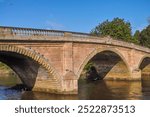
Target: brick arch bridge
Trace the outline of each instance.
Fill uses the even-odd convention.
[[[149,62],[150,54],[150,49],[129,43],[113,39],[109,37],[94,37],[88,34],[82,33],[71,32],[63,31],[45,30],[41,29],[21,28],[11,27],[0,27],[0,61],[3,62],[12,68],[18,75],[26,86],[35,91],[41,91],[55,93],[70,94],[78,92],[78,81],[86,64],[92,60],[98,65],[98,69],[102,74],[102,70],[105,78],[105,79],[126,80],[141,80],[142,71],[145,67],[149,66],[150,60]],[[144,73],[148,74],[150,71]]]

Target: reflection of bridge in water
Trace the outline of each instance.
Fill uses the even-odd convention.
[[[140,80],[142,75],[149,75],[150,49],[129,43],[113,39],[109,37],[95,37],[88,35],[90,34],[71,32],[59,31],[36,29],[25,28],[5,27],[0,27],[0,61],[6,64],[13,69],[27,87],[35,91],[39,91],[55,93],[69,94],[78,92],[78,80],[86,64],[90,61],[94,62],[98,72],[103,78],[107,79],[130,80]]]

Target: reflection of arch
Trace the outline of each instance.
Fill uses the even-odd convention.
[[[109,51],[114,53],[118,55],[122,60],[125,64],[126,65],[130,75],[131,77],[131,72],[127,62],[123,55],[116,49],[112,48],[105,48],[103,49],[100,48],[96,49],[89,54],[85,59],[83,63],[81,64],[79,69],[77,73],[79,79],[81,73],[83,70],[85,66],[90,60],[91,59],[97,54],[105,51]]]
[[[55,82],[59,84],[57,85],[60,86],[60,78],[61,78],[60,76],[56,71],[54,67],[52,67],[52,65],[47,61],[49,60],[45,60],[47,59],[43,57],[45,56],[42,56],[38,53],[31,49],[24,48],[22,47],[18,47],[10,45],[0,45],[0,52],[10,52],[22,55],[28,57],[36,62],[40,65],[47,70],[53,81],[57,81]]]

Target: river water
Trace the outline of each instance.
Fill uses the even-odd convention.
[[[150,80],[134,81],[106,81],[102,80],[94,81],[87,81],[83,79],[79,79],[78,83],[79,88],[78,95],[60,95],[45,93],[36,92],[28,91],[20,91],[9,89],[9,87],[13,85],[14,81],[15,80],[10,80],[11,78],[8,80],[3,80],[3,82],[2,83],[2,78],[0,78],[0,99],[3,100],[46,100],[108,100],[106,99],[113,100],[149,100],[150,98]]]

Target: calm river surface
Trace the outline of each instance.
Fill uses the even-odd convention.
[[[113,100],[122,100],[126,99],[133,100],[149,100],[150,98],[150,80],[136,81],[100,81],[102,80],[89,82],[88,81],[84,80],[83,79],[79,80],[79,94],[77,95],[60,95],[44,93],[28,91],[19,91],[8,89],[11,85],[12,86],[14,81],[10,80],[11,78],[8,80],[4,80],[2,83],[2,78],[0,78],[0,99],[3,100],[16,100],[20,99],[25,100],[63,100],[79,100],[83,99],[90,100],[108,100],[106,99]]]

